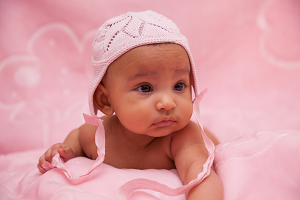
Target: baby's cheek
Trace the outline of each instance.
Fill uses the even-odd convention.
[[[120,121],[123,125],[125,127],[129,130],[133,131],[134,132],[139,132],[143,130],[146,126],[147,121],[149,121],[149,115],[146,111],[145,113],[145,109],[131,109],[133,110],[128,110],[124,112],[120,113],[120,115],[118,115],[118,117]]]
[[[189,102],[185,104],[184,105],[181,109],[181,115],[183,119],[182,120],[186,122],[187,122],[191,119],[193,112],[193,104]]]

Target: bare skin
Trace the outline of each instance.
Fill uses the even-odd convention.
[[[119,168],[148,169],[176,169],[184,185],[196,178],[198,174],[202,171],[202,167],[208,157],[206,148],[198,125],[189,120],[192,114],[192,99],[190,75],[190,65],[188,57],[185,51],[181,46],[175,44],[143,45],[124,54],[111,64],[94,94],[94,104],[107,116],[103,117],[106,139],[106,153],[104,163]],[[97,127],[85,124],[79,128],[72,131],[63,143],[55,144],[40,157],[38,168],[43,174],[45,170],[40,166],[46,161],[50,162],[57,151],[66,161],[77,156],[85,156],[92,159],[97,159],[97,148],[95,144],[95,134]],[[200,184],[189,191],[186,195],[188,200],[197,199],[223,199],[222,183],[212,169],[211,174]],[[216,145],[217,140],[209,133],[208,135]]]

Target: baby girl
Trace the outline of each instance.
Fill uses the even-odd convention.
[[[58,153],[64,161],[80,156],[84,156],[94,160],[99,158],[99,148],[96,136],[102,134],[105,141],[105,156],[103,162],[117,168],[148,169],[176,169],[184,186],[189,183],[202,172],[209,155],[207,148],[206,138],[201,125],[190,120],[193,113],[193,91],[196,97],[199,95],[195,68],[187,40],[172,21],[152,11],[136,13],[127,13],[107,21],[99,29],[93,44],[93,63],[95,75],[89,91],[89,103],[91,115],[85,118],[100,121],[104,128],[86,123],[69,134],[63,143],[56,144],[49,148],[40,158],[38,168],[42,174],[46,172],[44,165],[47,161],[51,163],[54,156]],[[222,183],[210,165],[208,175],[202,182],[186,192],[186,199],[223,199]],[[98,119],[97,114],[99,109],[105,116]],[[216,143],[216,139],[209,133],[208,137]]]

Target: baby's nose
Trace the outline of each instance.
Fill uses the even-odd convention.
[[[156,109],[158,110],[162,110],[162,109],[166,110],[170,110],[176,107],[176,104],[174,100],[174,97],[170,94],[164,93],[166,94],[161,94],[158,101],[157,101],[156,105]]]

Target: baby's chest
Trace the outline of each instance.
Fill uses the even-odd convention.
[[[165,151],[164,148],[150,148],[145,150],[135,151],[126,151],[126,150],[117,147],[113,148],[106,148],[106,153],[104,163],[108,164],[117,168],[141,169],[175,169],[175,165],[168,155],[168,152]]]

